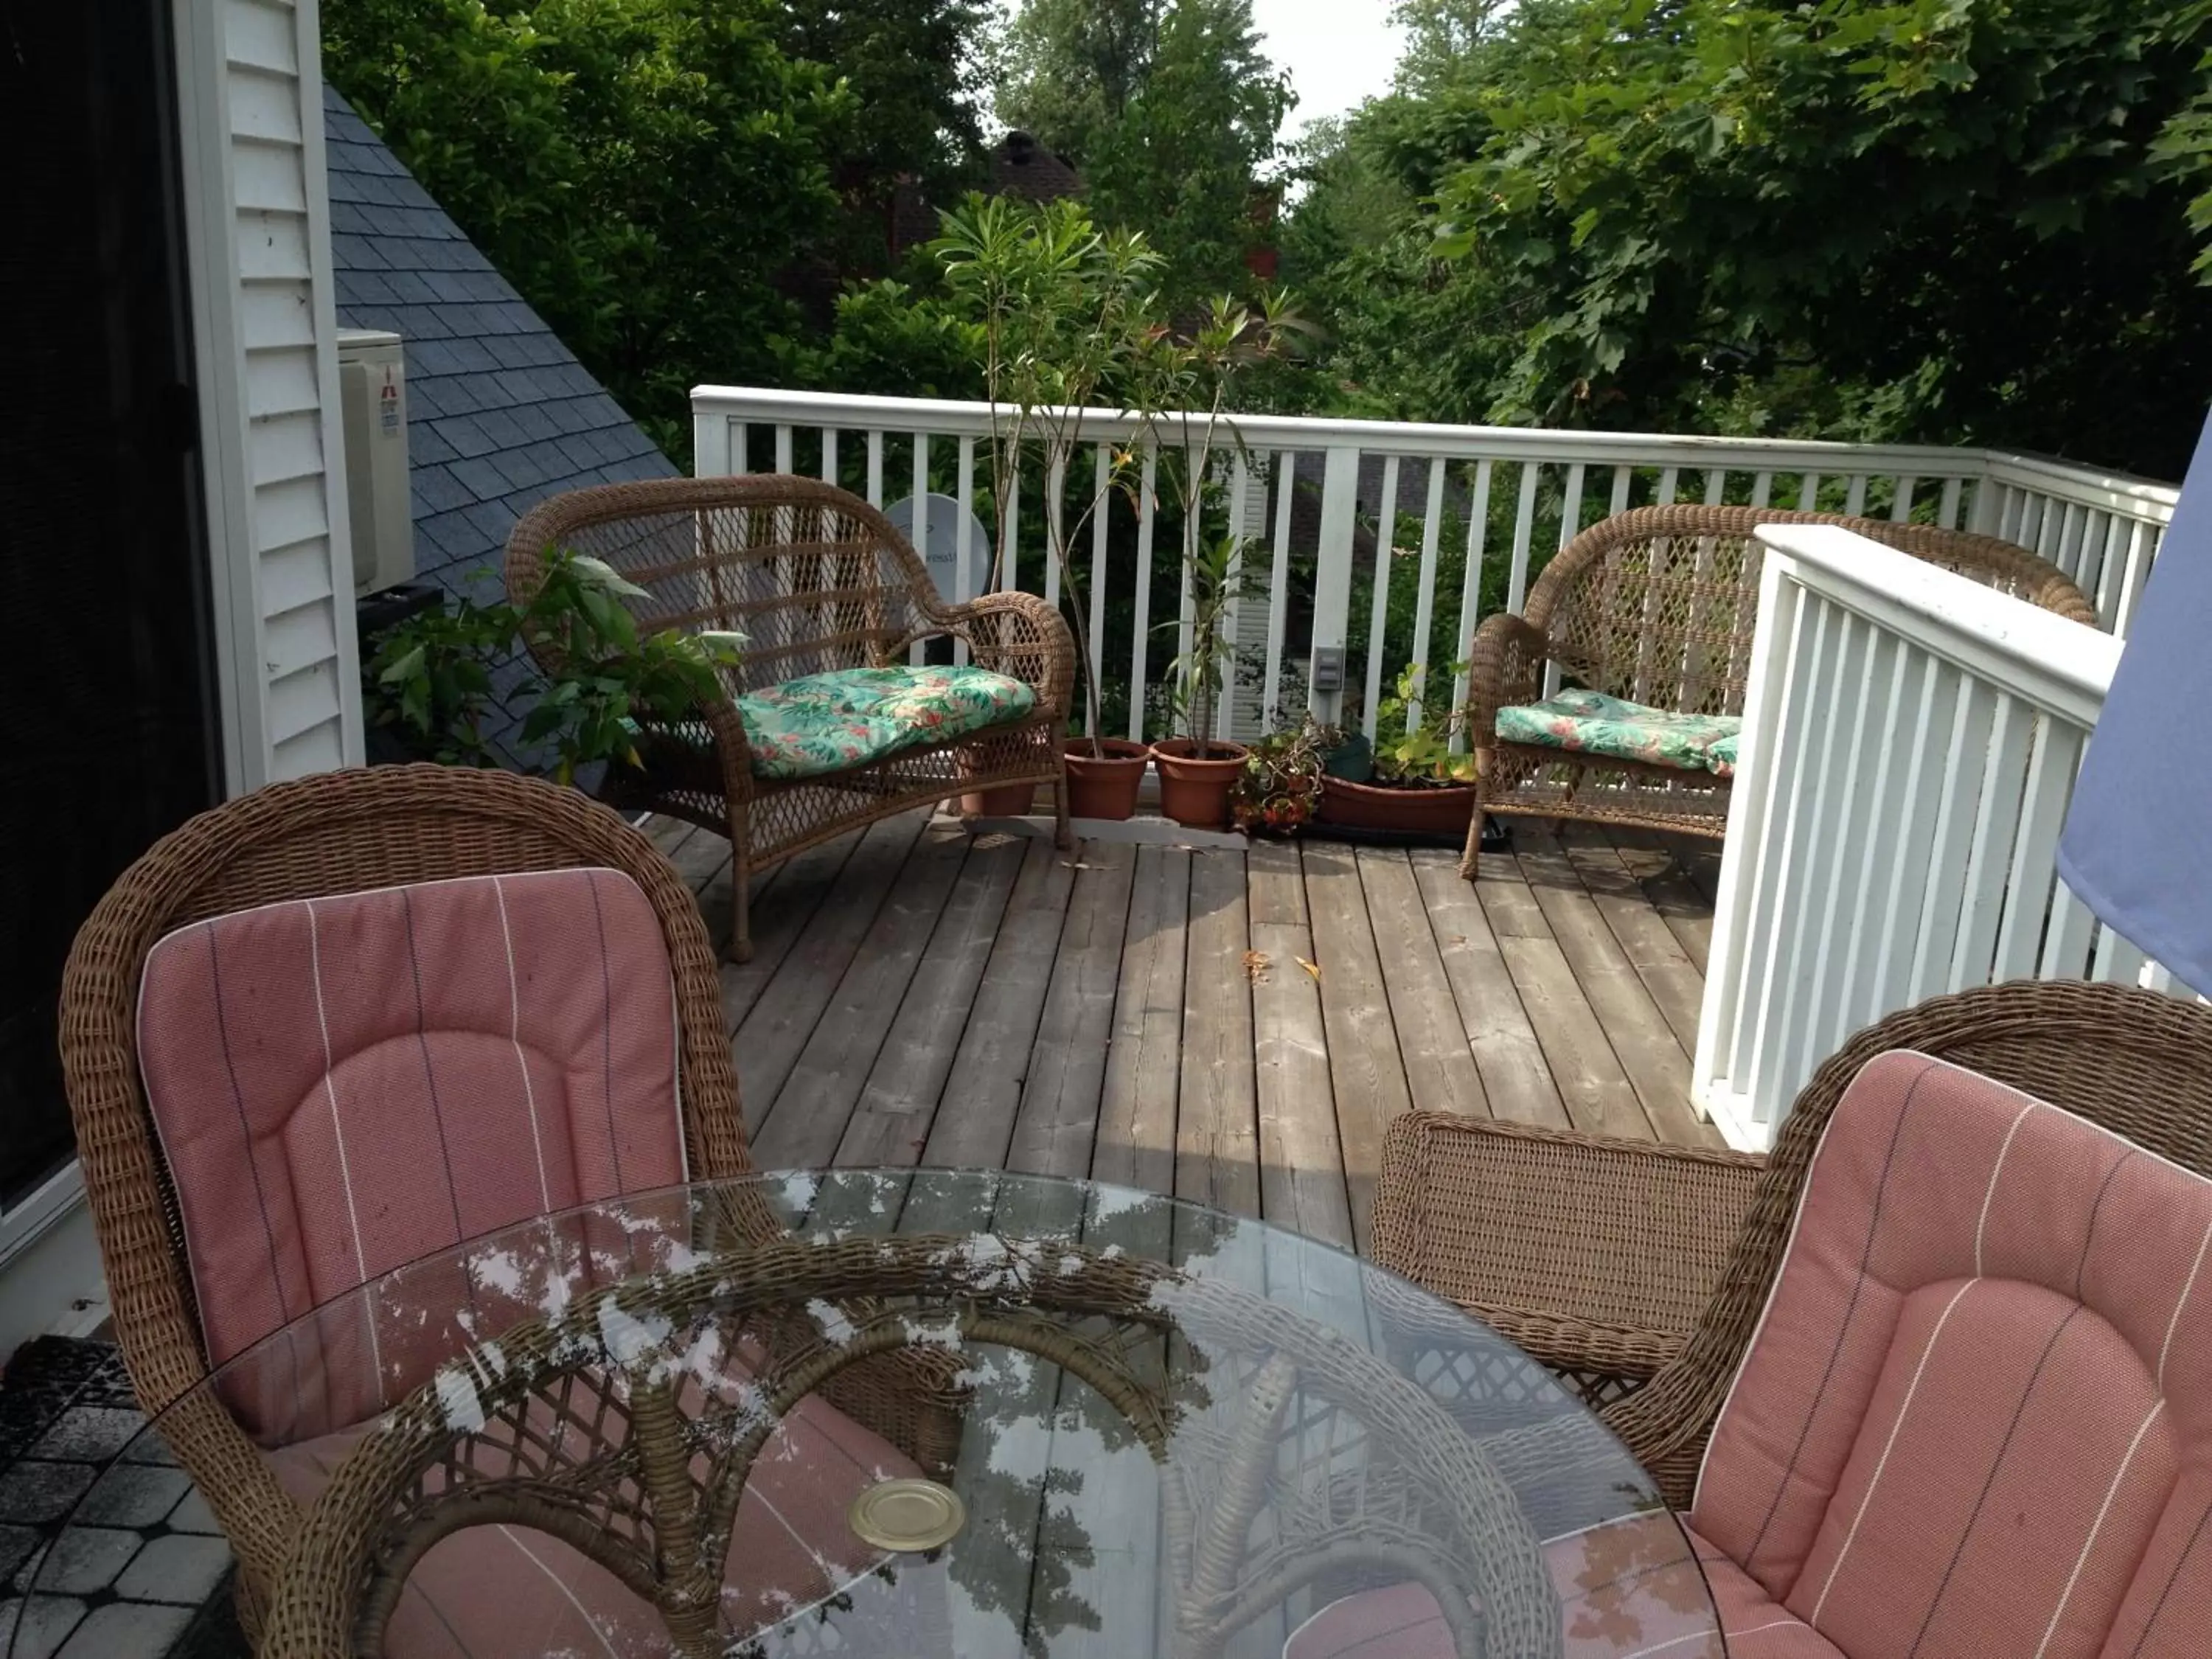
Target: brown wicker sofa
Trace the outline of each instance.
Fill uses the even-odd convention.
[[[1070,631],[1057,611],[1039,596],[1002,591],[956,606],[942,603],[918,554],[878,511],[836,486],[793,476],[757,475],[595,486],[549,498],[517,524],[509,539],[505,571],[511,599],[526,605],[542,581],[546,556],[557,548],[603,560],[650,597],[629,602],[641,622],[657,629],[738,631],[747,636],[741,666],[725,675],[725,696],[686,724],[645,726],[638,744],[643,768],[611,767],[601,792],[613,805],[679,817],[730,836],[734,859],[732,957],[750,956],[749,888],[750,876],[811,847],[874,821],[965,792],[1021,783],[1052,785],[1060,843],[1068,838],[1062,745],[1077,657]],[[791,779],[759,775],[734,699],[806,674],[903,663],[912,645],[939,636],[963,641],[974,662],[1027,684],[1036,702],[1023,717],[942,742],[919,741],[842,770]]]
[[[1418,1112],[1400,1116],[1388,1131],[1374,1208],[1375,1254],[1379,1263],[1469,1309],[1551,1367],[1594,1405],[1679,1508],[1686,1507],[1705,1448],[1775,1281],[1811,1160],[1838,1099],[1871,1058],[1905,1048],[1949,1060],[2069,1110],[2185,1168],[2212,1175],[2212,1008],[2127,987],[2023,981],[1943,996],[1892,1015],[1860,1032],[1824,1063],[1796,1100],[1771,1158],[1670,1148]]]
[[[211,1371],[177,1192],[147,1098],[137,1027],[142,967],[155,942],[194,922],[269,905],[459,878],[580,868],[612,869],[637,884],[658,919],[673,982],[684,1166],[695,1180],[731,1178],[751,1172],[713,947],[684,878],[646,836],[576,791],[508,774],[418,764],[327,773],[266,787],[199,815],[158,842],[119,877],[79,932],[64,969],[60,997],[60,1045],[66,1088],[119,1342],[137,1399],[161,1425],[178,1460],[204,1493],[238,1559],[240,1607],[251,1632],[274,1583],[302,1513],[245,1431],[203,1382]],[[915,1369],[902,1357],[895,1373],[877,1373],[836,1402],[930,1468],[947,1463],[958,1431],[943,1371]],[[741,1232],[766,1241],[783,1235],[766,1206],[738,1196],[732,1220]]]
[[[2057,567],[2020,547],[1986,536],[1914,524],[1750,507],[1679,505],[1635,509],[1603,520],[1578,534],[1547,566],[1528,593],[1522,614],[1498,613],[1481,623],[1470,650],[1467,736],[1478,765],[1477,799],[1461,869],[1469,880],[1476,877],[1484,815],[1589,820],[1717,838],[1724,834],[1730,784],[1716,774],[1498,738],[1498,711],[1544,699],[1547,667],[1576,686],[1681,714],[1741,714],[1757,609],[1761,562],[1754,530],[1766,524],[1837,525],[2081,623],[2096,623],[2094,606]]]

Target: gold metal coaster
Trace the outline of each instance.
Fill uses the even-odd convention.
[[[883,1481],[862,1492],[849,1506],[848,1519],[850,1530],[864,1542],[876,1548],[903,1553],[921,1553],[939,1548],[961,1532],[966,1520],[964,1505],[958,1496],[945,1486],[922,1478],[902,1478]]]

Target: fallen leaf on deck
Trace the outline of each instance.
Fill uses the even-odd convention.
[[[1468,941],[1466,936],[1462,935],[1449,936],[1447,942],[1453,945],[1465,945]]]
[[[1295,959],[1298,963],[1317,983],[1320,980],[1322,975],[1321,967],[1316,963],[1297,956]]]
[[[1079,871],[1094,869],[1097,866],[1085,861],[1064,860],[1060,861],[1064,867]]]
[[[1249,950],[1243,954],[1243,963],[1249,978],[1255,984],[1266,982],[1267,971],[1271,964],[1271,959],[1267,953],[1255,950]]]

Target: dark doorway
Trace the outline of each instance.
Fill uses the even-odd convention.
[[[0,1210],[65,1163],[72,1146],[55,1044],[58,981],[74,932],[118,872],[160,835],[217,799],[219,775],[206,542],[198,477],[168,0],[0,0],[0,323],[10,334],[0,409],[0,620],[9,718],[0,728],[0,856],[6,860],[0,933],[9,944],[0,976]]]

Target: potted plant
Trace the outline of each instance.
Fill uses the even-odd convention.
[[[497,761],[481,733],[482,715],[493,697],[492,664],[514,658],[524,665],[510,696],[531,702],[520,733],[525,744],[550,746],[550,774],[564,785],[595,764],[635,765],[641,721],[676,726],[715,690],[720,671],[737,664],[739,637],[726,633],[641,632],[623,600],[645,595],[601,561],[557,550],[549,557],[541,586],[526,608],[462,599],[453,612],[431,611],[397,625],[382,635],[362,677],[370,720],[400,757],[488,766]],[[540,674],[523,647],[534,641],[553,666]]]
[[[1394,694],[1379,701],[1370,775],[1364,781],[1329,774],[1324,776],[1319,821],[1353,829],[1393,832],[1459,843],[1464,837],[1476,798],[1474,757],[1452,748],[1464,722],[1462,710],[1440,708],[1422,699],[1425,668],[1410,665],[1397,678]],[[1456,677],[1462,668],[1456,665],[1445,672]]]
[[[1230,605],[1245,588],[1243,549],[1238,538],[1224,535],[1206,540],[1185,562],[1190,646],[1171,665],[1171,702],[1181,729],[1177,735],[1154,744],[1152,750],[1159,771],[1162,811],[1188,828],[1226,829],[1231,822],[1230,795],[1249,752],[1243,745],[1214,737],[1222,686],[1234,668],[1235,644],[1226,629]]]
[[[1063,498],[1064,485],[1101,388],[1115,379],[1152,331],[1152,285],[1163,261],[1139,233],[1099,232],[1082,206],[1070,199],[1032,205],[1005,198],[970,197],[961,209],[941,214],[942,234],[932,246],[951,294],[980,316],[994,429],[991,458],[995,529],[992,583],[995,587],[1024,459],[1042,462],[1047,487],[1046,541],[1058,570],[1082,669],[1085,734],[1065,741],[1069,811],[1074,817],[1120,819],[1133,816],[1151,754],[1144,744],[1104,737],[1097,651],[1081,599],[1084,575],[1069,553],[1133,459],[1117,452],[1106,477],[1070,522]]]
[[[1312,818],[1322,800],[1324,772],[1329,756],[1343,744],[1343,733],[1306,714],[1295,726],[1279,726],[1251,746],[1231,787],[1231,817],[1237,828],[1255,836],[1291,836]]]

